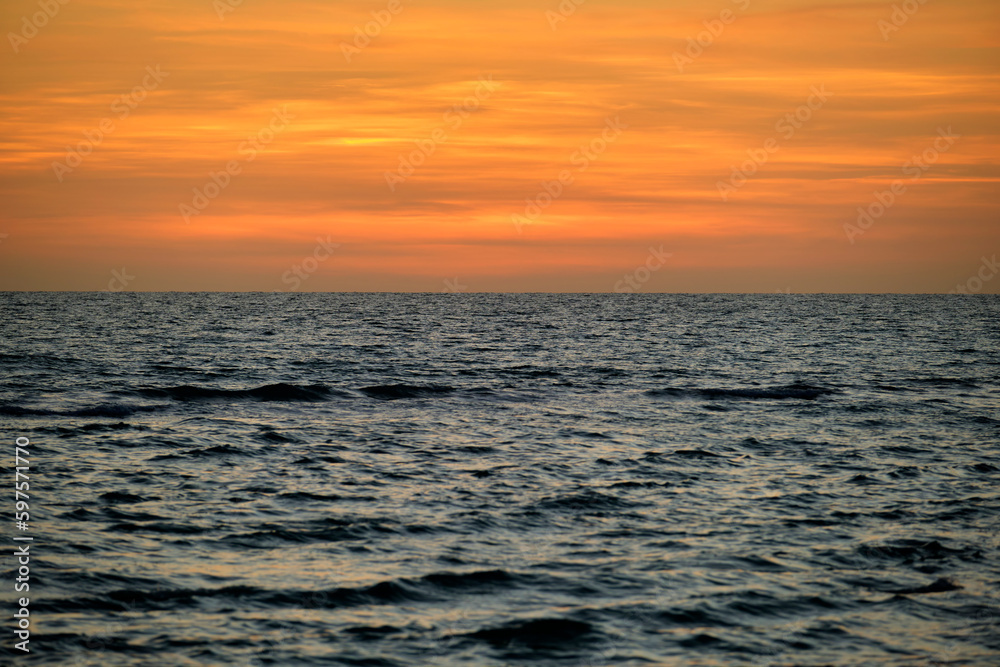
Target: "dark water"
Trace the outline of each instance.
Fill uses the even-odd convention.
[[[32,441],[31,655],[14,655],[12,633],[5,629],[3,661],[16,664],[147,665],[857,665],[1000,664],[1000,455],[1000,298],[989,296],[849,296],[138,294],[5,294],[2,305],[0,421],[10,456],[18,435]],[[14,547],[4,547],[4,618],[13,614]]]

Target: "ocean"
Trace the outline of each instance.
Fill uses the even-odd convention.
[[[6,444],[8,524],[5,530],[2,663],[13,665],[296,665],[434,666],[869,665],[1000,665],[1000,333],[998,296],[870,295],[66,293],[0,293],[0,423]],[[30,520],[15,526],[15,442],[26,443]],[[20,597],[28,597],[30,653],[16,648]],[[20,548],[30,549],[29,592],[15,592]]]

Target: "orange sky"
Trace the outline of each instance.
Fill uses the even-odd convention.
[[[986,293],[1000,293],[1000,276],[982,268],[1000,249],[1000,4],[993,0],[919,0],[893,2],[785,0],[649,1],[563,0],[495,2],[449,0],[318,2],[257,0],[5,0],[0,7],[0,199],[0,289],[115,290],[491,291],[798,292],[946,292],[961,284]],[[864,228],[857,225],[858,206],[879,213],[876,191],[889,205]],[[212,175],[228,167],[214,198],[199,199]],[[354,39],[374,15],[369,43]],[[400,168],[400,158],[413,154],[419,166]],[[905,164],[926,151],[924,168]]]

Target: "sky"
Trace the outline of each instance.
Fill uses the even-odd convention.
[[[853,0],[534,0],[378,0],[315,2],[292,0],[3,0],[0,17],[0,290],[166,291],[857,292],[1000,293],[1000,4],[993,0]]]

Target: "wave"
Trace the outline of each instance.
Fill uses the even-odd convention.
[[[249,603],[267,608],[299,609],[304,608],[334,609],[347,607],[421,602],[448,599],[457,594],[481,594],[492,593],[520,582],[526,585],[534,583],[534,578],[527,575],[516,575],[503,570],[491,570],[462,573],[442,572],[415,578],[402,578],[359,587],[341,587],[316,591],[267,589],[251,586],[240,585],[211,589],[191,589],[147,590],[136,587],[113,590],[100,597],[50,598],[37,604],[40,611],[59,613],[97,610],[120,611],[201,608],[206,602],[215,602],[224,606],[230,606],[237,603]]]
[[[369,502],[378,500],[375,496],[356,495],[322,494],[302,491],[281,493],[276,496],[279,499],[294,502],[311,503],[318,502],[355,501]]]
[[[455,388],[445,385],[420,385],[392,384],[363,387],[358,390],[370,397],[385,400],[393,400],[409,398],[418,398],[454,392]]]
[[[892,543],[862,545],[855,550],[859,557],[870,560],[903,561],[909,562],[928,559],[939,560],[953,556],[968,557],[979,552],[974,549],[960,548],[949,548],[937,540],[900,539]]]
[[[516,621],[500,626],[482,629],[467,636],[484,641],[496,647],[506,647],[512,645],[517,645],[535,650],[575,646],[584,641],[596,639],[597,633],[592,625],[585,622],[559,618],[543,618],[524,621]]]
[[[694,397],[710,399],[728,398],[741,399],[789,399],[812,400],[824,395],[835,393],[835,390],[827,388],[795,383],[795,384],[766,387],[728,388],[665,388],[648,390],[646,393],[653,396]]]
[[[78,432],[93,432],[127,430],[145,431],[149,428],[141,425],[119,422],[117,423],[95,423],[85,424],[75,428],[63,428],[57,429],[62,433],[76,434]]]
[[[523,365],[513,366],[501,369],[502,372],[513,375],[532,377],[561,377],[561,373],[557,370],[553,368],[540,368],[536,366],[521,364]]]
[[[107,404],[67,410],[57,410],[26,407],[14,404],[0,405],[0,415],[20,417],[25,416],[44,416],[124,418],[140,412],[150,412],[162,409],[166,406],[145,406],[122,404]]]
[[[148,460],[163,460],[176,459],[184,457],[194,458],[220,456],[253,454],[254,452],[245,450],[228,445],[217,445],[211,447],[199,449],[186,450],[177,454],[171,454],[161,455],[153,457]]]
[[[284,383],[276,383],[248,389],[226,389],[185,385],[170,387],[144,387],[133,390],[136,394],[149,398],[165,398],[182,402],[218,400],[254,400],[266,402],[293,401],[315,402],[328,400],[338,392],[327,386],[319,384],[302,386]]]
[[[13,363],[28,362],[37,367],[46,367],[60,365],[77,365],[85,363],[84,360],[70,357],[60,357],[56,355],[44,353],[0,353],[0,363]]]
[[[962,589],[963,587],[946,578],[939,578],[930,584],[924,586],[889,589],[883,590],[880,592],[891,593],[897,595],[907,595],[928,594],[942,592],[948,592]]]
[[[194,535],[203,534],[209,531],[210,529],[188,524],[179,524],[166,522],[146,523],[137,524],[130,522],[115,523],[104,530],[117,533],[146,533],[163,534],[186,535]]]
[[[639,503],[588,490],[577,494],[562,495],[545,498],[530,506],[530,511],[578,511],[588,513],[614,512],[637,507]]]
[[[135,503],[148,501],[148,499],[139,495],[131,494],[126,492],[113,491],[100,494],[99,499],[112,503]]]
[[[910,383],[944,387],[953,386],[957,387],[976,388],[980,386],[971,380],[963,378],[939,377],[925,377],[923,378],[908,378],[903,380]]]
[[[220,538],[220,542],[244,548],[260,548],[267,549],[284,547],[290,543],[301,544],[319,542],[334,542],[373,539],[377,540],[389,534],[429,532],[435,529],[426,525],[399,525],[392,521],[375,518],[342,519],[330,517],[307,522],[291,529],[285,524],[266,523],[255,526],[255,530],[248,532],[233,533]]]

